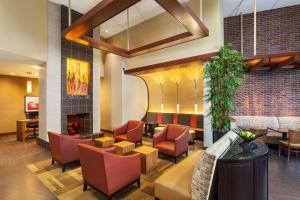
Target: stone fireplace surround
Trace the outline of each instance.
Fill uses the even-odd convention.
[[[67,133],[68,121],[77,118],[81,125],[81,134],[92,133],[93,131],[93,50],[92,48],[73,43],[61,37],[61,133]],[[72,58],[81,60],[86,61],[90,64],[90,76],[88,92],[88,96],[68,96],[66,90],[66,62],[67,58]],[[68,25],[68,8],[64,6],[61,6],[61,30],[64,30]],[[79,13],[72,10],[72,23],[78,19],[82,15]],[[88,36],[92,36],[91,32]]]

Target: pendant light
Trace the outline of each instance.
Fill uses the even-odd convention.
[[[176,112],[178,115],[180,111],[179,98],[179,85],[178,81],[175,76],[170,72],[172,71],[169,71],[169,73],[173,79],[176,84],[177,95],[176,104]]]
[[[26,72],[27,76],[28,74],[28,79],[26,83],[26,89],[27,93],[30,93],[28,94],[32,93],[32,81],[30,79],[30,75],[33,73],[30,72]]]

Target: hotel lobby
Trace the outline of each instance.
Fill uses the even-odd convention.
[[[300,13],[300,0],[71,0],[0,0],[0,125],[0,200],[28,199],[47,200],[104,200],[108,199],[145,200],[300,200]]]

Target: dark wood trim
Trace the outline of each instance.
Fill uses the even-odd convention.
[[[112,130],[105,129],[101,129],[102,132],[114,133],[114,131]]]
[[[62,31],[62,36],[67,39],[81,44],[119,55],[128,58],[136,56],[161,49],[200,38],[205,37],[209,35],[209,31],[193,10],[189,7],[187,3],[176,0],[154,0],[160,5],[182,25],[187,29],[187,32],[183,33],[140,47],[130,50],[128,50],[114,46],[101,39],[95,39],[84,35],[88,32],[135,4],[141,0],[103,0],[97,5],[76,21],[69,27]]]
[[[259,69],[267,69],[271,71],[289,66],[291,65],[294,70],[298,64],[299,66],[300,60],[300,52],[288,52],[286,53],[282,53],[266,55],[262,55],[250,57],[245,59],[246,63],[248,67],[248,71]]]
[[[204,54],[196,56],[184,58],[181,59],[164,62],[136,68],[132,69],[124,70],[125,75],[126,74],[135,75],[139,75],[147,72],[147,73],[155,71],[159,71],[165,69],[169,69],[177,65],[193,62],[198,61],[211,61],[211,58],[219,55],[219,52],[214,52],[212,53]]]

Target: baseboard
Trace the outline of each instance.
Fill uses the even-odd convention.
[[[4,133],[0,133],[0,136],[3,136],[16,134],[16,132],[8,132]]]
[[[50,150],[49,144],[50,143],[42,139],[38,138],[37,137],[36,142],[37,144],[43,148],[47,150]]]

